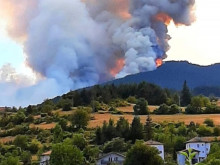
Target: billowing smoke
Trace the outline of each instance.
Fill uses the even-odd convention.
[[[32,68],[34,72],[41,75],[41,79],[35,86],[22,87],[15,90],[14,94],[16,98],[13,104],[17,105],[21,104],[26,105],[30,103],[36,103],[48,97],[52,97],[74,89],[89,86],[115,78],[119,78],[127,75],[156,69],[156,59],[166,57],[166,52],[169,48],[168,41],[170,37],[168,34],[167,26],[172,20],[178,26],[183,24],[189,26],[194,19],[193,12],[194,0],[80,0],[18,0],[0,0],[0,16],[6,18],[9,35],[21,43],[24,47],[24,51],[27,56],[26,61],[28,66]],[[4,102],[0,101],[0,104],[8,104],[10,100]],[[21,100],[26,100],[26,102],[21,102]]]

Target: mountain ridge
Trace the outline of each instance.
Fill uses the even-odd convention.
[[[202,66],[195,64],[190,63],[186,61],[166,61],[168,62],[164,62],[164,64],[153,71],[144,72],[132,75],[129,75],[123,78],[118,79],[107,82],[107,84],[112,83],[116,85],[127,83],[138,83],[142,81],[146,81],[150,83],[153,83],[162,87],[171,89],[180,90],[182,87],[183,82],[186,80],[188,85],[190,89],[193,89],[197,87],[208,86],[220,86],[220,73],[220,63],[218,63],[206,66]]]

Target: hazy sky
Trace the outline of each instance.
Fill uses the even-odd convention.
[[[215,63],[220,63],[220,47],[219,43],[220,35],[220,0],[196,0],[196,8],[195,12],[197,19],[195,23],[189,27],[182,26],[177,28],[172,24],[169,28],[169,33],[172,38],[169,43],[170,43],[171,47],[170,51],[168,52],[168,56],[167,60],[187,60],[193,63],[203,65],[207,65]]]
[[[196,0],[196,9],[195,11],[197,19],[195,23],[191,26],[187,27],[183,26],[179,27],[175,27],[172,23],[169,27],[169,33],[172,38],[169,42],[171,49],[167,52],[168,58],[165,60],[187,60],[193,63],[204,65],[208,65],[214,63],[220,63],[220,48],[218,39],[220,38],[220,0]],[[4,24],[0,21],[0,67],[6,63],[11,63],[15,67],[18,72],[26,72],[24,65],[25,58],[23,54],[22,46],[17,43],[8,37],[4,29]]]

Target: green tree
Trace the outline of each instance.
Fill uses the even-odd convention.
[[[103,144],[103,135],[101,127],[99,127],[96,129],[96,133],[95,131],[96,136],[95,140],[98,145]]]
[[[49,104],[44,104],[41,109],[41,112],[46,113],[51,113],[52,109],[53,111],[53,106]]]
[[[169,114],[176,114],[181,112],[181,108],[177,105],[176,104],[172,104],[170,107]]]
[[[124,139],[118,137],[113,139],[112,140],[105,143],[103,148],[103,152],[105,153],[114,152],[118,152],[122,153],[127,151],[130,146],[130,144],[128,141],[127,144],[124,140]]]
[[[72,101],[70,100],[64,100],[62,104],[62,110],[65,111],[70,111],[72,106]]]
[[[77,146],[80,150],[82,150],[87,146],[87,142],[83,135],[84,134],[74,134],[73,137],[73,145]]]
[[[26,149],[27,148],[28,140],[26,136],[24,135],[20,135],[16,136],[16,137],[14,141],[14,145],[21,148],[22,149]]]
[[[60,118],[58,124],[61,126],[62,130],[66,131],[68,128],[67,123],[68,125],[68,121],[66,119],[62,118]]]
[[[213,120],[208,118],[206,120],[205,118],[204,124],[205,124],[210,127],[214,127],[215,126]]]
[[[83,149],[84,156],[86,159],[87,164],[95,164],[97,159],[99,155],[100,150],[99,149],[98,147],[94,146],[86,146],[84,150]]]
[[[0,163],[0,165],[21,165],[20,161],[19,163],[19,158],[17,157],[13,157],[11,156],[7,158]]]
[[[139,98],[141,99],[138,99],[137,103],[134,107],[133,110],[134,108],[134,114],[137,115],[144,115],[148,114],[148,109],[147,105],[148,105],[147,101],[143,98]]]
[[[190,104],[191,100],[191,94],[189,88],[188,88],[186,80],[185,79],[181,93],[181,106],[186,106]]]
[[[159,105],[161,106],[153,112],[156,114],[169,114],[169,110],[170,110],[169,106],[165,104],[161,104],[163,105]]]
[[[126,158],[124,165],[162,165],[164,164],[162,159],[159,155],[159,151],[155,148],[150,147],[140,142],[136,142],[135,145],[132,146],[131,149],[129,149],[127,153]]]
[[[213,132],[214,136],[220,136],[220,127],[218,126],[214,128]]]
[[[23,111],[21,109],[20,112],[19,110],[13,118],[13,122],[18,125],[22,123],[22,121],[23,123],[26,117]]]
[[[26,114],[32,114],[33,113],[33,109],[31,105],[29,105],[26,109]]]
[[[129,138],[129,130],[130,132],[129,124],[128,119],[127,121],[124,117],[120,117],[120,118],[117,122],[116,127],[117,135],[120,137],[125,138],[123,139],[128,140]]]
[[[54,129],[53,131],[55,131],[53,133],[54,143],[57,143],[62,142],[63,138],[63,132],[61,126],[58,124],[57,124]]]
[[[41,143],[36,139],[33,139],[28,147],[30,152],[33,154],[36,154],[40,148]]]
[[[53,144],[52,151],[50,159],[50,164],[53,165],[84,165],[83,159],[84,159],[82,152],[76,147],[73,145],[71,145],[63,143],[59,143],[54,145]]]
[[[200,136],[211,136],[212,134],[212,129],[209,127],[207,127],[203,125],[201,125],[200,127],[199,125],[198,131],[197,131]]]
[[[143,139],[143,126],[140,121],[140,118],[138,117],[134,117],[134,118],[131,125],[130,134],[130,138],[132,141],[134,143],[136,139]]]
[[[23,153],[22,151],[21,157],[20,155],[21,160],[23,163],[23,165],[30,165],[31,163],[31,153],[26,151],[24,151]]]
[[[153,132],[154,134],[153,128],[152,117],[151,119],[150,115],[148,115],[146,120],[145,129],[146,140],[151,140],[153,137]]]
[[[89,113],[85,110],[79,109],[72,115],[72,119],[71,123],[72,121],[72,126],[77,129],[83,128],[83,129],[87,127],[90,117]]]

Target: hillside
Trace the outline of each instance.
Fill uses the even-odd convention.
[[[162,87],[172,89],[180,90],[182,87],[184,80],[186,80],[188,85],[191,89],[198,87],[213,87],[220,86],[220,64],[216,64],[208,66],[202,66],[191,64],[185,61],[178,62],[176,61],[169,61],[171,62],[166,62],[160,67],[156,70],[148,72],[139,73],[134,75],[130,75],[123,78],[112,81],[110,83],[118,84],[127,83],[138,83],[144,81],[145,81],[156,84]]]

